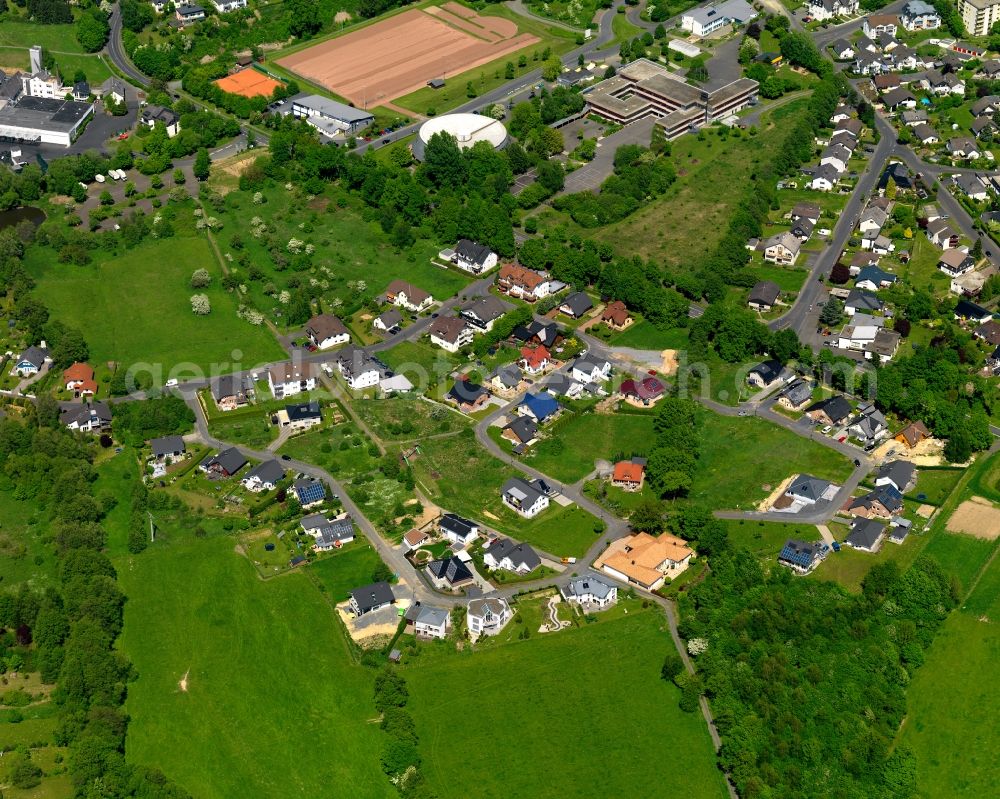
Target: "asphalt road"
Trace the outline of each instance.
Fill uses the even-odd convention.
[[[138,70],[126,55],[122,41],[122,23],[120,7],[115,3],[110,18],[110,35],[106,47],[109,56],[115,66],[133,82],[143,88],[148,88],[150,80],[145,74]]]
[[[768,324],[771,330],[790,328],[796,331],[804,342],[808,343],[815,340],[815,333],[809,334],[810,329],[815,330],[820,312],[817,303],[826,297],[826,289],[820,279],[827,276],[846,245],[868,198],[874,189],[894,146],[894,139],[883,135],[873,154],[869,158],[865,171],[860,176],[856,187],[850,196],[833,230],[829,245],[816,257],[809,275],[790,310]]]

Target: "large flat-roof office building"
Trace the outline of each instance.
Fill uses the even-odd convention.
[[[758,92],[758,82],[743,77],[712,91],[693,86],[664,67],[646,59],[639,59],[621,68],[617,75],[602,82],[585,95],[592,111],[610,120],[623,124],[627,124],[652,115],[664,129],[668,139],[673,139],[694,128],[726,117],[754,103]]]

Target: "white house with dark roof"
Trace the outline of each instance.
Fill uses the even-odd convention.
[[[916,468],[913,463],[901,460],[896,460],[884,464],[876,471],[875,486],[890,485],[902,494],[906,492],[914,483],[916,472]]]
[[[10,374],[19,376],[23,378],[31,376],[41,371],[44,366],[52,361],[48,350],[43,344],[40,346],[31,346],[24,350],[17,358]]]
[[[475,635],[496,635],[505,627],[512,617],[512,613],[509,605],[506,600],[500,597],[486,597],[471,600],[467,607],[467,623],[470,634]]]
[[[587,612],[603,610],[613,605],[617,600],[618,590],[616,585],[597,576],[591,575],[585,575],[573,579],[560,591],[567,602],[578,605]]]
[[[73,405],[60,413],[60,422],[70,430],[95,433],[110,427],[112,419],[110,406],[105,402],[99,401],[92,404],[85,404]]]
[[[350,592],[350,607],[354,614],[359,617],[388,606],[394,604],[396,600],[391,588],[387,582],[382,581],[361,587]]]
[[[467,239],[460,239],[453,252],[452,262],[460,268],[472,274],[479,275],[489,271],[497,265],[498,257],[489,247]]]
[[[541,566],[541,560],[537,554],[530,545],[523,543],[518,544],[506,537],[499,537],[492,542],[484,554],[484,565],[491,570],[503,570],[521,574],[526,574]]]
[[[341,375],[352,390],[361,390],[378,385],[382,371],[374,360],[365,350],[352,346],[348,346],[336,353],[335,363]]]
[[[152,457],[157,460],[163,460],[167,458],[177,458],[185,454],[186,448],[184,440],[181,435],[172,435],[151,439],[150,444]]]
[[[407,609],[404,617],[409,631],[418,638],[427,638],[444,639],[447,635],[450,628],[450,614],[447,609],[434,607],[416,602]]]
[[[545,492],[540,489],[535,481],[530,482],[516,476],[506,481],[501,490],[501,498],[504,504],[525,518],[533,518],[546,509],[549,505],[549,498]]]
[[[610,376],[612,367],[610,362],[605,359],[599,359],[588,354],[580,357],[572,364],[571,375],[573,379],[586,383],[604,383]]]
[[[277,460],[272,459],[259,464],[249,471],[240,482],[249,492],[258,493],[274,490],[285,475],[285,470]]]
[[[477,539],[481,531],[477,523],[452,513],[445,513],[439,518],[437,524],[440,532],[449,542],[462,546],[467,546]]]

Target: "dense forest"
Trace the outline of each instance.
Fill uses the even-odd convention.
[[[864,580],[861,596],[851,595],[835,583],[799,579],[783,568],[766,577],[758,559],[748,552],[728,549],[712,554],[710,577],[682,596],[681,634],[687,639],[723,741],[719,759],[743,797],[786,799],[867,797],[871,799],[905,799],[915,792],[915,761],[910,751],[890,748],[906,710],[906,687],[941,623],[958,598],[956,588],[934,559],[923,557],[902,574],[894,560],[874,565]]]

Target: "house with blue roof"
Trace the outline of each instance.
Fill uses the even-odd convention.
[[[870,291],[876,291],[893,285],[897,280],[896,276],[876,266],[869,265],[861,269],[855,280],[855,287],[861,289],[866,289]]]
[[[530,417],[540,424],[557,414],[560,409],[560,405],[552,395],[546,392],[536,394],[527,393],[518,408],[519,415]]]

